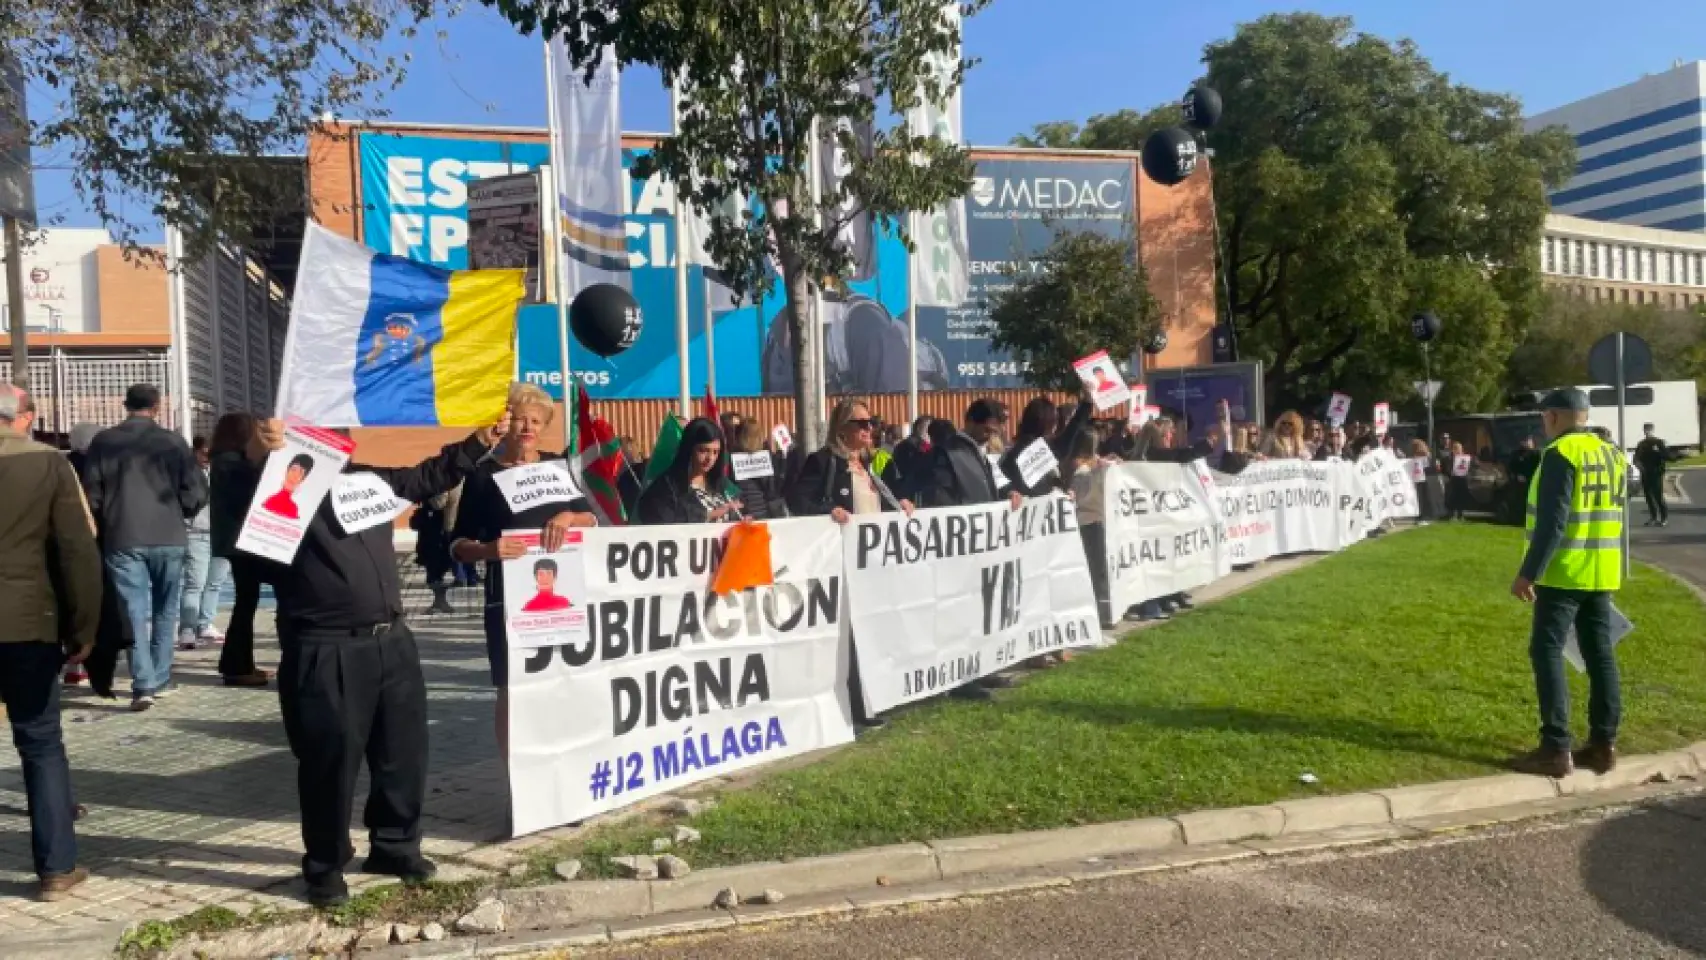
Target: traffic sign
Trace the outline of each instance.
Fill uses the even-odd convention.
[[[1444,385],[1443,381],[1430,381],[1413,381],[1413,387],[1424,400],[1430,403],[1437,399],[1438,394]]]

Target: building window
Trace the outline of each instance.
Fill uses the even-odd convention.
[[[1574,241],[1573,264],[1576,275],[1584,275],[1586,262],[1584,241]]]
[[[1600,247],[1598,243],[1590,243],[1588,246],[1589,260],[1588,265],[1588,275],[1595,278],[1600,277]]]
[[[1628,280],[1628,247],[1619,245],[1616,249],[1616,268],[1615,273],[1618,280]]]
[[[1693,254],[1693,260],[1694,268],[1693,273],[1695,286],[1706,285],[1706,273],[1703,273],[1703,267],[1706,267],[1701,254]]]
[[[1556,273],[1556,242],[1554,238],[1548,237],[1544,243],[1544,272],[1549,274]]]

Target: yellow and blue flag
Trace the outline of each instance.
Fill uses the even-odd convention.
[[[309,222],[300,259],[280,380],[278,414],[321,426],[485,426],[500,418],[515,371],[516,312],[525,295],[524,270],[451,271],[376,252]]]

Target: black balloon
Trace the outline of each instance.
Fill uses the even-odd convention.
[[[1197,163],[1198,149],[1193,135],[1183,128],[1173,127],[1155,131],[1144,143],[1142,151],[1142,167],[1151,179],[1161,184],[1169,186],[1175,185],[1186,179],[1194,172]]]
[[[1190,89],[1181,101],[1184,121],[1187,126],[1200,130],[1208,130],[1216,126],[1222,114],[1222,100],[1217,91],[1207,86],[1199,85]]]
[[[630,292],[613,284],[596,284],[584,288],[572,301],[569,311],[569,325],[576,339],[591,352],[601,357],[611,357],[631,347],[636,341],[642,329],[642,316],[640,308]]]
[[[1142,345],[1142,349],[1146,354],[1155,355],[1165,350],[1168,340],[1166,333],[1158,330],[1147,338]]]
[[[1411,317],[1411,328],[1414,338],[1420,342],[1427,343],[1437,338],[1441,332],[1442,324],[1439,318],[1431,312],[1420,312]]]

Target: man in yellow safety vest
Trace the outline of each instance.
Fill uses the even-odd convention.
[[[1517,771],[1562,779],[1577,765],[1605,774],[1616,765],[1615,739],[1621,712],[1619,676],[1611,635],[1612,596],[1621,586],[1624,560],[1622,540],[1627,489],[1626,462],[1622,452],[1587,428],[1589,401],[1582,391],[1564,388],[1547,396],[1541,404],[1548,444],[1529,487],[1526,525],[1529,543],[1520,571],[1510,588],[1513,595],[1534,605],[1530,650],[1542,721],[1539,748],[1515,760]],[[1570,627],[1574,626],[1590,682],[1588,746],[1573,753],[1569,722],[1570,697],[1562,656]]]

